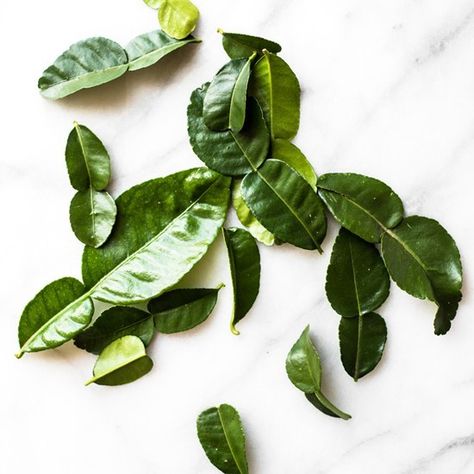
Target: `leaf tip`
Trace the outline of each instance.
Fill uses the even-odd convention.
[[[224,34],[224,30],[221,28],[217,28],[217,33],[221,34],[222,35]]]

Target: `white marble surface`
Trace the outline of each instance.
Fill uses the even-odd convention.
[[[1,71],[0,238],[2,253],[0,347],[2,375],[0,413],[0,473],[61,474],[65,473],[206,474],[216,472],[204,456],[195,433],[195,418],[202,409],[227,401],[239,409],[247,430],[249,463],[253,474],[446,474],[474,472],[474,331],[471,264],[474,256],[472,208],[474,204],[474,5],[472,0],[284,0],[199,0],[202,18],[198,33],[205,43],[181,51],[151,69],[129,74],[106,86],[55,103],[40,98],[35,83],[42,70],[73,41],[99,34],[125,43],[135,35],[156,28],[154,13],[138,0],[83,0],[79,3],[47,0],[40,2],[0,2]],[[68,181],[63,156],[65,141],[74,119],[88,125],[102,138],[112,155],[114,196],[138,182],[200,164],[187,143],[186,108],[190,91],[213,75],[226,60],[215,28],[265,35],[282,43],[284,56],[298,74],[303,88],[302,123],[297,141],[319,172],[352,171],[373,175],[389,183],[405,201],[407,214],[419,213],[438,219],[459,243],[465,269],[464,300],[449,335],[435,338],[432,329],[434,305],[413,299],[395,288],[381,311],[388,324],[389,338],[383,361],[375,372],[355,384],[345,373],[339,360],[337,337],[338,319],[323,295],[325,273],[336,228],[332,225],[322,257],[289,247],[261,249],[263,268],[261,294],[253,310],[240,325],[241,337],[231,336],[228,327],[231,298],[230,286],[223,290],[215,313],[202,327],[182,335],[158,337],[149,349],[156,365],[151,374],[136,383],[118,388],[84,387],[95,358],[68,344],[60,349],[15,360],[17,321],[24,305],[43,285],[64,275],[80,276],[81,247],[68,227],[68,206],[73,193]],[[323,359],[325,392],[354,418],[349,423],[329,418],[313,409],[287,379],[283,365],[290,346],[308,322]],[[212,285],[229,279],[222,242],[218,242],[191,279],[194,284]]]

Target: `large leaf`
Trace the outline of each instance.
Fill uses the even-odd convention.
[[[246,122],[243,129],[238,133],[230,131],[218,132],[210,130],[203,121],[203,102],[210,84],[206,84],[200,88],[195,90],[191,96],[191,101],[188,108],[188,133],[191,145],[197,156],[210,168],[224,175],[237,176],[244,175],[259,167],[267,157],[270,141],[269,134],[259,106],[255,100],[249,100],[247,105]]]
[[[282,161],[272,159],[266,161],[261,168],[247,175],[242,182],[242,196],[253,214],[263,226],[283,241],[305,249],[321,249],[321,244],[326,234],[326,219],[323,204],[311,186],[295,171]]]
[[[88,190],[78,191],[71,202],[70,209],[70,222],[74,233],[79,240],[87,245],[95,248],[99,247],[106,241],[110,234],[114,225],[117,211],[115,203],[112,197],[106,191],[99,191],[89,188]]]
[[[461,292],[462,284],[462,269],[459,252],[453,239],[441,225],[434,220],[418,216],[412,216],[407,218],[396,228],[386,232],[382,238],[382,254],[390,275],[401,289],[416,297],[433,301],[439,306],[434,323],[436,335],[445,334],[450,328],[462,296]]]
[[[200,16],[199,11],[193,3],[189,0],[162,0],[159,7],[158,16],[162,30],[172,37],[178,39],[183,39],[190,35],[195,29]]]
[[[98,355],[104,348],[117,339],[127,335],[133,335],[139,337],[145,346],[149,344],[154,334],[154,326],[152,316],[148,313],[132,307],[112,307],[102,313],[92,326],[81,333],[75,338],[74,342],[76,346],[87,351]]]
[[[371,312],[360,316],[357,318],[341,318],[339,329],[339,335],[341,358],[345,369],[348,374],[352,376],[355,381],[372,371],[376,367],[382,356],[387,337],[387,330],[385,322],[381,316],[376,313]]]
[[[252,73],[251,86],[251,93],[258,101],[262,108],[272,139],[281,138],[290,140],[295,136],[299,128],[300,114],[300,86],[297,78],[289,66],[284,60],[272,53],[265,51],[262,57],[255,66]]]
[[[93,37],[73,44],[70,48],[58,57],[53,64],[44,71],[38,83],[41,94],[45,97],[51,99],[59,99],[85,88],[90,88],[110,81],[124,74],[128,68],[128,61],[127,54],[119,44],[106,38],[100,37]]]
[[[403,217],[403,205],[399,197],[384,183],[376,179],[352,173],[330,173],[319,177],[318,186],[320,195],[338,222],[344,227],[365,240],[375,243],[380,241],[383,231],[392,228],[399,224]]]
[[[253,60],[253,56],[248,59],[238,59],[232,60],[228,63],[219,71],[210,84],[204,99],[203,110],[203,116],[206,126],[212,130],[221,131],[230,129],[235,133],[240,132],[244,125],[246,112],[247,94],[248,83],[250,75],[250,68]]]
[[[231,323],[231,331],[238,336],[239,332],[235,326],[240,321],[244,318],[253,305],[257,297],[260,285],[260,256],[257,244],[249,232],[242,229],[224,229],[223,232],[227,248],[232,281],[234,298],[233,313]]]
[[[129,59],[129,70],[132,71],[148,67],[154,64],[165,56],[186,45],[193,43],[199,43],[199,40],[191,36],[181,40],[174,39],[161,30],[156,30],[151,32],[140,35],[133,39],[125,48]]]
[[[74,127],[68,137],[66,149],[66,161],[71,184],[77,191],[84,191],[91,187],[98,191],[104,190],[108,186],[110,178],[110,159],[107,151],[98,137],[89,129],[83,125],[74,122]]]
[[[226,474],[248,474],[248,468],[246,456],[245,439],[245,435],[239,414],[231,405],[223,404],[218,407],[211,408],[201,413],[197,420],[197,429],[200,442],[209,460],[215,466],[222,472]]]
[[[26,306],[20,318],[18,333],[20,349],[16,357],[20,357],[26,352],[35,352],[59,346],[72,338],[89,324],[93,315],[94,307],[91,299],[86,295],[84,285],[74,278],[66,277],[53,282],[41,290]]]
[[[162,333],[170,334],[189,330],[204,322],[209,316],[216,305],[218,293],[221,287],[213,289],[202,289],[198,288],[188,289],[177,289],[164,294],[148,303],[148,309],[153,316],[156,330]]]
[[[115,386],[130,383],[147,374],[153,368],[153,362],[146,354],[145,347],[141,339],[135,336],[127,335],[116,340],[110,344],[102,351],[97,360],[93,370],[93,377],[85,384],[88,385],[94,383],[101,385]]]
[[[273,41],[258,37],[249,35],[225,32],[219,29],[218,32],[222,34],[222,41],[224,49],[230,58],[236,59],[241,58],[249,58],[253,53],[263,54],[262,51],[266,50],[272,53],[277,53],[281,51],[281,46]]]
[[[374,245],[366,242],[348,231],[342,228],[335,242],[332,253],[326,281],[326,294],[334,310],[342,316],[350,318],[373,311],[382,305],[389,295],[389,277],[383,261]]]
[[[217,235],[224,221],[227,211],[230,189],[230,179],[203,168],[179,172],[164,178],[155,179],[136,186],[127,191],[117,199],[118,218],[112,234],[106,244],[98,250],[86,246],[83,256],[83,278],[91,296],[113,304],[129,304],[144,301],[157,296],[176,284],[202,258]]]

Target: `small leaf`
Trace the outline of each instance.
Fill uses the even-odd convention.
[[[112,307],[102,313],[92,326],[77,336],[74,341],[75,345],[80,348],[92,353],[98,354],[107,346],[117,339],[127,335],[131,335],[139,337],[146,347],[149,344],[154,334],[154,326],[152,316],[148,313],[132,307]]]
[[[79,191],[84,191],[91,187],[98,191],[102,191],[108,186],[110,179],[110,159],[107,151],[98,137],[88,128],[75,122],[74,127],[68,137],[66,149],[66,161],[70,180],[72,187]]]
[[[89,188],[88,190],[82,191],[78,191],[71,202],[70,209],[70,221],[72,229],[77,238],[83,243],[89,246],[96,248],[104,244],[111,232],[114,224],[117,212],[116,206],[112,197],[106,191],[99,191]]]
[[[170,36],[177,39],[183,39],[190,35],[195,29],[200,15],[199,11],[193,3],[189,0],[162,0],[159,8],[158,15],[159,20],[162,30]]]
[[[94,37],[75,43],[66,51],[58,57],[52,65],[44,71],[38,82],[38,86],[42,95],[50,99],[61,99],[82,89],[94,87],[110,81],[124,74],[128,68],[128,61],[127,54],[119,44],[106,38],[100,37]]]
[[[337,221],[345,228],[367,241],[375,243],[380,242],[382,234],[386,228],[390,229],[399,224],[403,217],[403,205],[399,197],[384,183],[376,179],[352,173],[330,173],[319,177],[318,184],[319,194]]]
[[[435,320],[435,334],[439,335],[444,334],[451,328],[451,322],[455,316],[459,302],[462,297],[462,269],[459,252],[453,239],[441,225],[434,220],[418,216],[407,217],[397,228],[387,231],[382,238],[382,255],[390,275],[400,288],[413,296],[423,299],[428,299],[439,305]]]
[[[226,474],[248,474],[248,468],[246,456],[245,439],[245,435],[239,414],[231,405],[223,404],[218,407],[208,409],[200,414],[197,420],[197,429],[200,442],[210,462],[222,472]]]
[[[88,385],[94,383],[101,385],[115,386],[130,383],[140,378],[148,373],[153,368],[153,362],[146,354],[145,347],[141,339],[135,336],[129,335],[116,340],[107,346],[100,354],[95,364],[93,371],[93,377],[85,384]]]
[[[167,55],[182,47],[192,43],[199,43],[199,40],[191,36],[181,40],[174,39],[161,30],[156,30],[151,32],[140,35],[133,39],[125,48],[129,59],[129,70],[133,71],[151,66]]]
[[[151,8],[157,10],[160,6],[163,0],[144,0],[145,3]]]
[[[341,318],[339,329],[339,335],[341,358],[346,372],[353,377],[355,381],[372,371],[377,365],[382,357],[387,337],[387,329],[384,319],[376,313],[371,312],[360,316],[357,318]]]
[[[326,234],[326,218],[322,202],[310,185],[295,171],[286,164],[278,160],[270,159],[261,168],[245,176],[242,182],[242,196],[253,214],[263,226],[283,241],[305,249],[321,249],[321,244]]]
[[[258,295],[260,284],[260,257],[258,247],[254,239],[249,232],[242,229],[223,229],[225,241],[227,248],[232,279],[234,298],[233,314],[231,322],[231,331],[238,336],[239,333],[235,326],[240,321],[244,318],[253,305]]]
[[[342,419],[347,420],[351,419],[351,415],[344,412],[339,409],[334,405],[320,392],[310,393],[305,394],[308,401],[319,410],[323,413],[329,416]]]
[[[263,54],[262,50],[266,50],[272,53],[279,53],[281,50],[281,46],[275,42],[258,37],[242,34],[232,33],[228,33],[221,30],[217,31],[222,34],[222,41],[224,49],[230,58],[234,59],[251,57],[253,53]]]
[[[18,359],[26,352],[35,352],[60,346],[72,338],[87,326],[91,321],[94,310],[93,302],[85,293],[84,284],[73,278],[67,277],[55,281],[43,288],[26,306],[20,319],[18,331],[20,350],[17,355]]]
[[[222,174],[232,176],[241,176],[259,167],[267,157],[270,143],[269,135],[258,103],[254,100],[249,100],[247,105],[246,122],[241,132],[235,133],[231,131],[217,132],[210,130],[203,121],[203,101],[210,84],[206,84],[200,88],[195,90],[191,96],[191,101],[188,107],[188,133],[191,145],[196,155],[210,168]]]
[[[258,61],[253,70],[251,78],[251,93],[258,101],[262,109],[272,139],[281,138],[290,140],[295,136],[298,130],[300,118],[300,86],[297,78],[291,69],[285,61],[279,57],[265,50],[263,57]]]
[[[157,298],[152,300],[148,304],[148,309],[154,317],[154,322],[156,330],[162,333],[169,334],[190,330],[205,321],[209,316],[214,308],[217,301],[218,293],[221,287],[213,289],[179,289],[168,292]]]

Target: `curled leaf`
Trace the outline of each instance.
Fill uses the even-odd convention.
[[[222,34],[222,42],[224,49],[230,58],[235,59],[252,57],[251,56],[256,53],[262,56],[264,49],[272,53],[277,53],[281,51],[281,46],[275,42],[262,38],[245,34],[231,33],[225,32],[219,29],[218,32]]]

